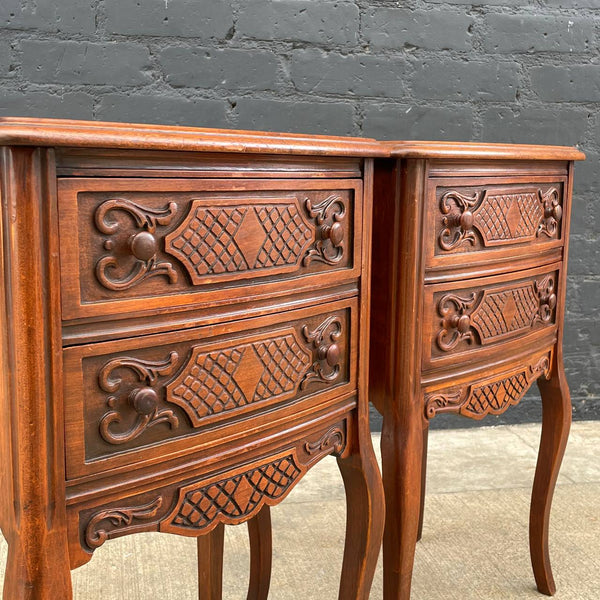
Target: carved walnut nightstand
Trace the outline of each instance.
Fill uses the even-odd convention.
[[[370,244],[373,158],[384,153],[380,145],[367,140],[29,119],[1,119],[0,124],[0,169],[2,214],[0,267],[4,284],[0,314],[2,337],[1,484],[0,525],[10,547],[3,599],[65,600],[71,597],[70,570],[89,561],[94,550],[111,538],[143,531],[158,531],[198,537],[201,598],[219,598],[223,526],[254,518],[251,588],[259,599],[267,596],[270,546],[268,507],[281,501],[312,465],[327,455],[336,455],[347,490],[348,516],[340,599],[367,599],[381,540],[384,510],[381,482],[370,441],[366,389],[368,340]]]
[[[409,600],[415,546],[422,521],[428,420],[442,413],[451,412],[477,419],[500,413],[518,402],[536,380],[544,401],[541,444],[533,489],[530,518],[530,545],[533,568],[539,591],[551,595],[555,589],[548,554],[548,522],[553,491],[569,430],[572,408],[563,368],[562,341],[573,161],[585,158],[581,152],[571,148],[480,144],[397,142],[388,145],[392,159],[377,161],[375,170],[370,380],[370,398],[383,415],[382,455],[387,514],[384,538],[384,599]]]

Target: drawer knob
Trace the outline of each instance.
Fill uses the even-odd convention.
[[[452,322],[452,326],[457,329],[459,333],[464,334],[468,332],[470,328],[471,324],[469,315],[460,315],[462,316],[454,315]]]
[[[473,225],[474,219],[473,213],[470,211],[465,211],[460,217],[459,222],[460,226],[463,230],[467,231],[471,229]]]
[[[158,394],[151,388],[146,387],[144,388],[138,388],[132,391],[129,397],[133,407],[140,415],[150,415],[155,411],[158,405]]]
[[[339,363],[340,355],[340,349],[338,345],[334,343],[328,346],[321,346],[318,351],[319,359],[321,360],[325,360],[330,367],[333,367]]]
[[[157,251],[157,242],[154,236],[148,232],[144,231],[138,233],[131,238],[130,247],[133,255],[140,260],[147,261],[154,257]]]
[[[339,247],[343,241],[344,235],[344,230],[342,224],[338,222],[329,225],[324,225],[321,229],[321,235],[323,239],[329,239],[334,247]]]
[[[562,217],[562,208],[559,203],[554,205],[547,205],[545,209],[545,216],[548,220],[548,218],[553,217],[556,221],[560,221]]]

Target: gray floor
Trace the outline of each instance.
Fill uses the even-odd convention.
[[[418,544],[413,582],[413,599],[467,600],[543,598],[535,592],[529,561],[527,539],[528,503],[539,438],[539,426],[517,425],[473,430],[433,431],[430,436],[430,459],[424,539]],[[343,487],[333,459],[326,459],[312,470],[281,505],[273,509],[274,533],[274,562],[271,596],[274,600],[336,598],[341,562],[345,513]],[[557,600],[597,600],[600,594],[600,422],[574,423],[554,502],[551,525],[551,551],[558,588]],[[108,542],[98,550],[91,563],[73,572],[74,599],[146,600],[163,599],[191,600],[196,598],[195,540],[160,534],[142,534]],[[224,599],[244,599],[247,580],[248,546],[245,526],[227,528]],[[370,598],[382,599],[381,571],[379,567]],[[4,569],[6,544],[0,542],[0,563]]]

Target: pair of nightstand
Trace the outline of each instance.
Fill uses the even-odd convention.
[[[2,221],[2,371],[1,481],[6,493],[0,505],[0,526],[10,545],[4,598],[68,599],[71,595],[70,570],[88,561],[96,548],[111,538],[142,531],[160,531],[198,537],[201,598],[219,598],[223,525],[249,521],[252,546],[251,598],[267,597],[270,562],[270,507],[283,499],[314,463],[329,454],[337,457],[347,491],[347,527],[340,599],[368,598],[384,524],[383,491],[368,432],[368,345],[371,336],[370,397],[384,415],[383,472],[388,506],[384,550],[386,598],[408,597],[419,511],[427,418],[449,410],[476,417],[516,404],[534,380],[544,375],[544,431],[532,507],[532,553],[539,589],[553,590],[546,550],[549,504],[569,425],[569,401],[562,371],[561,343],[572,160],[580,158],[576,150],[510,146],[379,143],[374,140],[43,120],[0,120]]]

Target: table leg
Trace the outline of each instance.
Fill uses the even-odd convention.
[[[382,436],[381,440],[383,477],[386,505],[386,519],[383,546],[384,584],[383,600],[409,600],[415,551],[419,527],[419,513],[421,502],[421,495],[423,451],[423,427],[421,411],[417,409],[418,403],[402,402],[394,404],[399,411],[391,411],[384,416]]]
[[[201,536],[197,538],[198,557],[199,600],[221,600],[222,596],[222,582],[223,562],[224,540],[224,524],[219,524],[209,533]]]
[[[541,439],[531,501],[529,534],[531,559],[536,582],[539,592],[552,596],[556,590],[550,563],[548,547],[548,536],[549,520],[552,498],[570,428],[572,411],[570,397],[561,357],[558,358],[550,380],[543,378],[538,379],[538,385],[541,394],[543,410]]]
[[[269,591],[272,561],[272,551],[271,522],[270,509],[268,505],[264,505],[260,511],[255,517],[248,521],[248,529],[250,545],[250,574],[247,600],[267,600]]]
[[[9,540],[3,595],[6,600],[72,600],[72,593],[70,567],[66,553],[60,550],[66,547],[66,539],[58,540],[59,536],[51,535],[45,536],[43,531],[39,531],[37,535],[30,536],[26,540],[24,536],[18,536]]]
[[[345,546],[339,593],[339,600],[364,600],[368,599],[380,549],[385,517],[385,505],[380,474],[367,430],[366,434],[363,432],[356,434],[359,439],[349,440],[350,453],[343,458],[338,458],[338,465],[345,485],[347,512]]]
[[[422,454],[421,477],[420,504],[419,521],[418,528],[417,541],[421,540],[422,536],[424,517],[426,486],[427,459],[428,449],[428,444],[429,422],[430,421],[426,420],[423,427],[423,447]]]

